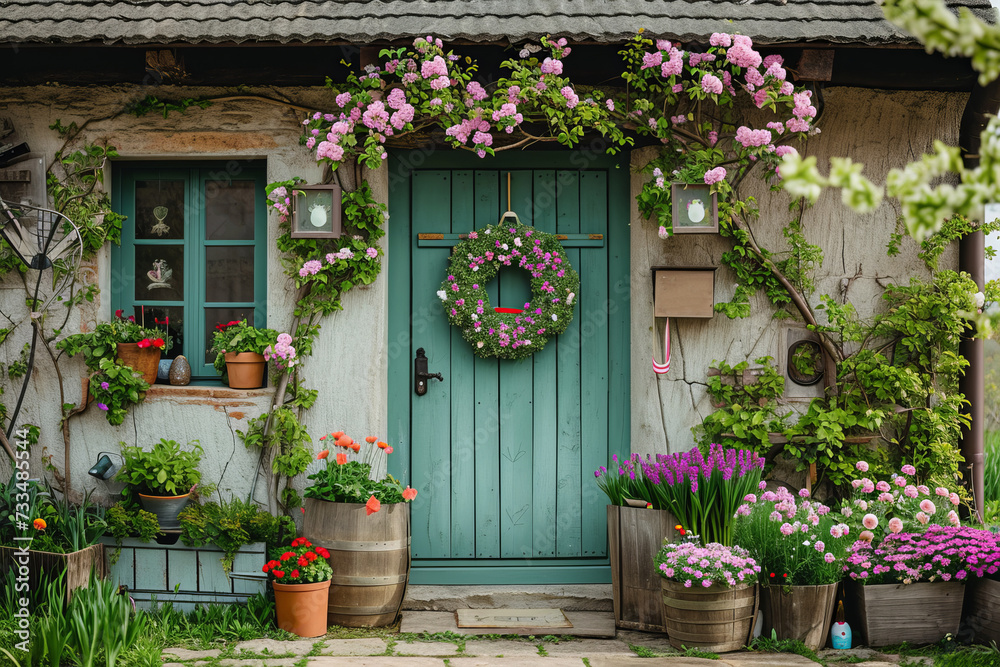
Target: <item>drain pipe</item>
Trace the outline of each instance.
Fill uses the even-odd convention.
[[[974,338],[963,338],[958,351],[970,363],[964,375],[960,380],[959,389],[965,396],[969,403],[966,409],[971,418],[970,427],[963,429],[961,451],[967,466],[966,484],[973,493],[977,513],[980,521],[984,515],[984,363],[983,340]],[[974,169],[979,166],[980,134],[985,129],[990,117],[1000,109],[1000,81],[995,80],[984,86],[976,83],[965,108],[961,122],[959,142],[965,168]],[[982,292],[984,286],[984,253],[985,241],[983,232],[974,232],[961,239],[959,247],[959,270],[968,273]]]

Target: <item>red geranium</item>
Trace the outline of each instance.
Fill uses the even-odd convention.
[[[325,559],[330,557],[329,551],[322,547],[317,547],[315,551],[321,557]]]
[[[148,338],[144,338],[137,342],[137,346],[143,349],[148,348],[154,343]]]
[[[157,338],[152,341],[152,345],[157,348],[162,349],[165,347],[165,343],[164,339],[160,338]]]
[[[287,562],[287,567],[294,568],[289,570],[287,579],[284,583],[316,583],[326,581],[332,578],[333,573],[330,564],[325,560],[320,558],[311,550],[312,544],[304,537],[296,537],[291,542],[291,548],[280,554],[279,559]],[[282,578],[285,573],[274,568],[280,565],[279,560],[273,560],[263,567],[265,572],[269,572],[277,578]],[[322,552],[328,554],[324,548]],[[321,548],[317,548],[318,553]]]

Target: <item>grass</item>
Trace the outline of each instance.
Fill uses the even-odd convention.
[[[761,636],[754,639],[748,647],[752,651],[757,651],[771,653],[793,653],[807,658],[818,663],[823,663],[823,660],[811,649],[799,640],[781,639],[777,639],[776,633],[773,629],[770,637]]]
[[[985,479],[984,494],[984,505],[986,509],[986,515],[985,519],[988,524],[995,525],[1000,524],[1000,431],[987,431],[984,436],[984,454],[985,458],[984,475]]]

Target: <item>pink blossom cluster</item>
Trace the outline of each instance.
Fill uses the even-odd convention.
[[[735,138],[742,146],[747,147],[765,146],[771,143],[772,139],[771,131],[765,129],[755,130],[745,126],[740,126],[736,132]]]
[[[845,519],[857,522],[855,512],[864,512],[857,527],[865,530],[859,535],[864,540],[877,542],[887,534],[899,534],[906,530],[918,532],[935,525],[960,526],[960,519],[956,510],[951,508],[946,512],[935,503],[929,487],[911,480],[911,476],[916,475],[916,469],[908,464],[901,467],[900,474],[895,474],[888,480],[874,481],[866,477],[852,480],[851,484],[856,494],[842,505],[840,513]],[[961,501],[958,494],[938,486],[934,494],[956,507]],[[855,466],[860,473],[868,472],[870,468],[866,461],[858,461]]]
[[[701,84],[702,91],[708,94],[721,94],[723,91],[723,82],[717,77],[711,74],[706,74],[702,77]]]
[[[704,182],[709,185],[723,181],[727,173],[725,168],[720,166],[707,171],[704,176]]]
[[[717,543],[710,543],[704,546],[696,542],[666,543],[655,558],[661,576],[666,579],[678,582],[689,588],[694,586],[705,588],[714,586],[730,588],[755,584],[762,567],[740,546],[727,547]]]
[[[858,540],[852,547],[843,569],[850,578],[872,584],[897,582],[910,583],[921,581],[961,581],[971,577],[995,576],[1000,569],[1000,536],[987,530],[964,527],[935,525],[920,533],[895,533],[888,535],[879,545],[873,545],[870,541]]]
[[[290,214],[290,210],[291,200],[289,194],[284,186],[280,186],[272,190],[267,199],[271,202],[271,206],[278,212],[281,222],[285,222]]]
[[[265,361],[274,360],[277,369],[282,370],[293,367],[298,361],[295,348],[291,345],[292,341],[292,336],[286,333],[278,334],[277,340],[273,347],[269,345],[264,352]]]
[[[753,45],[752,41],[749,37],[742,35],[732,35],[732,46],[727,50],[726,57],[727,61],[738,67],[747,68],[758,68],[762,62],[762,58],[759,52],[753,49]]]
[[[571,109],[576,107],[579,103],[579,98],[571,86],[565,86],[560,91],[561,95],[565,98],[567,108]]]
[[[352,251],[348,248],[344,248],[336,252],[328,253],[325,257],[328,264],[333,264],[339,260],[346,260],[353,259],[354,255]]]

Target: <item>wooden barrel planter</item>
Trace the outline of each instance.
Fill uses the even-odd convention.
[[[960,624],[965,593],[965,584],[961,582],[923,582],[908,584],[863,585],[848,580],[845,584],[847,618],[858,641],[865,646],[878,647],[906,642],[911,644],[922,645],[937,642],[947,634],[957,634]]]
[[[749,641],[758,609],[757,586],[742,586],[735,588],[725,588],[717,586],[706,588],[686,588],[683,584],[661,578],[662,597],[665,629],[672,646],[679,649],[694,648],[711,652],[723,652],[739,650]]]
[[[663,632],[663,607],[660,577],[653,560],[661,547],[665,538],[676,535],[674,528],[676,521],[670,511],[607,505],[607,526],[612,577],[614,615],[617,628],[653,632]]]
[[[1000,581],[985,578],[971,580],[967,585],[963,617],[964,624],[975,632],[975,642],[981,644],[988,645],[992,642],[1000,643]]]
[[[329,593],[328,624],[350,627],[379,627],[393,624],[398,616],[408,581],[410,566],[410,513],[408,503],[383,504],[378,512],[367,516],[365,504],[335,503],[306,498],[304,535],[316,545],[326,548],[330,553],[329,563],[334,571]]]
[[[826,644],[834,613],[839,583],[834,584],[813,586],[762,587],[760,592],[764,623],[762,634],[769,637],[773,629],[778,639],[799,640],[815,652]]]

